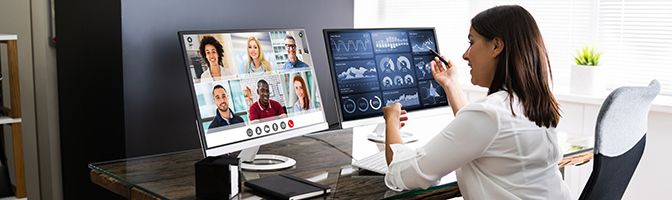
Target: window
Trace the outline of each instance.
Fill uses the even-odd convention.
[[[526,8],[535,18],[540,28],[549,53],[553,74],[555,87],[568,87],[570,78],[570,70],[576,50],[586,45],[595,46],[604,53],[601,60],[607,81],[607,87],[611,89],[624,85],[646,85],[652,79],[658,79],[663,86],[663,94],[672,95],[672,49],[668,48],[672,43],[672,2],[661,0],[548,0],[544,1],[522,0],[513,1],[498,0],[452,1],[430,0],[407,1],[397,0],[355,0],[355,27],[436,27],[441,52],[453,60],[460,68],[460,78],[467,83],[470,77],[465,62],[460,58],[468,46],[467,37],[470,20],[477,13],[497,5],[517,4]]]
[[[599,11],[598,38],[604,50],[604,56],[603,63],[612,81],[607,83],[613,88],[622,85],[646,85],[652,79],[658,79],[662,85],[662,94],[667,95],[672,95],[672,43],[672,2],[668,1],[624,0],[601,0],[598,5]]]

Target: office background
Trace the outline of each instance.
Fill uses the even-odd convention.
[[[462,29],[443,29],[437,26],[443,23],[464,22],[466,18],[443,17],[431,13],[463,12],[466,16],[476,9],[461,1],[452,1],[454,5],[438,6],[437,1],[414,1],[419,5],[429,4],[435,10],[416,14],[424,15],[423,19],[411,22],[399,21],[405,18],[393,14],[395,9],[381,10],[381,5],[369,5],[378,1],[390,6],[399,5],[407,1],[340,0],[336,1],[295,0],[285,1],[264,0],[242,1],[227,0],[167,1],[152,0],[130,1],[105,0],[97,1],[67,0],[55,1],[58,47],[49,46],[50,1],[30,1],[10,0],[0,5],[0,33],[18,33],[21,73],[22,103],[27,184],[29,199],[103,199],[102,195],[113,195],[89,182],[86,164],[92,162],[167,151],[197,147],[195,135],[183,132],[193,125],[177,125],[177,120],[191,118],[180,113],[194,113],[178,105],[186,104],[188,90],[184,80],[173,80],[166,76],[173,76],[185,79],[176,31],[195,28],[200,29],[303,27],[307,28],[314,61],[326,65],[321,29],[339,27],[420,26],[419,21],[437,27],[438,34],[456,34],[456,40],[438,38],[442,50],[453,54],[457,61],[464,48],[446,48],[453,44],[464,46],[467,42]],[[649,144],[625,198],[629,199],[661,197],[672,182],[660,182],[672,178],[672,174],[667,172],[672,163],[666,159],[672,137],[668,133],[672,128],[672,108],[654,102],[649,121]],[[601,98],[587,98],[559,94],[565,116],[561,125],[565,131],[591,134]],[[560,8],[602,3],[611,4],[648,3],[671,4],[667,2],[594,0],[590,1],[549,1],[549,7]],[[316,69],[324,100],[331,100],[331,83],[319,77],[329,77],[327,70]],[[407,24],[385,24],[359,21],[352,15],[384,22],[403,22]],[[664,35],[652,40],[664,45],[671,40]],[[248,16],[243,8],[259,9],[259,15]],[[477,89],[466,88],[474,99],[483,93]],[[669,12],[653,15],[661,19],[669,19]],[[286,20],[295,18],[288,13],[298,13],[300,21]],[[151,114],[165,111],[175,114],[165,116]],[[567,81],[568,77],[555,76],[557,81]],[[670,56],[645,60],[657,62]],[[509,3],[525,3],[530,1],[505,1]],[[663,52],[664,49],[654,49],[650,52]],[[177,20],[180,15],[190,20]],[[473,1],[479,3],[496,1]],[[641,69],[637,64],[631,68]]]

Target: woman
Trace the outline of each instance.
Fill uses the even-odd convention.
[[[202,58],[206,61],[208,68],[201,74],[200,79],[205,80],[215,78],[217,79],[223,76],[235,75],[234,69],[230,67],[224,67],[222,63],[223,51],[223,46],[214,37],[210,36],[205,36],[201,39],[199,48]]]
[[[248,63],[247,61],[246,68],[248,73],[267,72],[271,72],[272,68],[268,60],[264,56],[263,50],[262,50],[260,41],[254,36],[250,36],[247,41]]]
[[[298,100],[295,103],[293,107],[294,113],[303,113],[308,111],[314,108],[313,104],[311,102],[310,104],[309,94],[304,79],[299,75],[295,75],[293,79],[293,83],[296,95]]]
[[[399,129],[408,119],[398,103],[385,107],[383,111],[386,122],[386,157],[389,167],[385,180],[387,186],[396,190],[427,187],[443,176],[456,170],[460,190],[466,199],[569,199],[569,192],[561,177],[557,164],[562,157],[557,142],[555,130],[560,118],[559,107],[549,87],[550,63],[539,29],[530,13],[520,6],[499,6],[481,12],[472,19],[468,37],[470,45],[463,55],[471,68],[471,82],[476,85],[489,88],[488,96],[467,105],[467,101],[462,91],[452,61],[446,67],[436,58],[431,63],[431,72],[437,82],[442,86],[448,97],[455,116],[454,120],[424,146],[416,150],[409,149],[401,144]]]

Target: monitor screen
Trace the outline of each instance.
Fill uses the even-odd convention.
[[[219,153],[234,151],[308,133],[317,130],[309,127],[318,125],[327,129],[321,97],[315,76],[314,67],[304,29],[274,29],[269,30],[201,31],[185,31],[179,33],[195,107],[199,132],[203,147],[207,150],[223,147],[229,147]]]
[[[324,30],[324,35],[332,78],[336,87],[335,92],[343,121],[382,116],[382,107],[395,102],[400,102],[403,108],[409,111],[449,105],[444,92],[432,77],[429,64],[434,57],[429,51],[429,48],[439,51],[434,28],[388,28],[386,29],[338,29]]]

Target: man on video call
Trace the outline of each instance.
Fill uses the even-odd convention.
[[[240,116],[235,115],[231,109],[230,110],[228,96],[226,89],[220,85],[216,85],[213,89],[213,93],[214,101],[217,107],[215,116],[213,120],[209,125],[208,129],[210,129],[223,126],[227,126],[233,124],[240,123],[244,121]]]
[[[285,117],[286,113],[282,105],[278,102],[269,98],[270,94],[269,89],[269,84],[264,80],[262,79],[257,82],[257,92],[260,98],[250,106],[249,111],[249,117],[250,121],[262,119],[276,116]]]
[[[283,69],[285,70],[289,70],[298,68],[302,68],[309,67],[308,64],[305,63],[298,59],[297,54],[296,55],[297,49],[296,42],[293,36],[289,35],[287,35],[285,39],[285,47],[287,48],[288,52],[288,61],[284,64]]]

